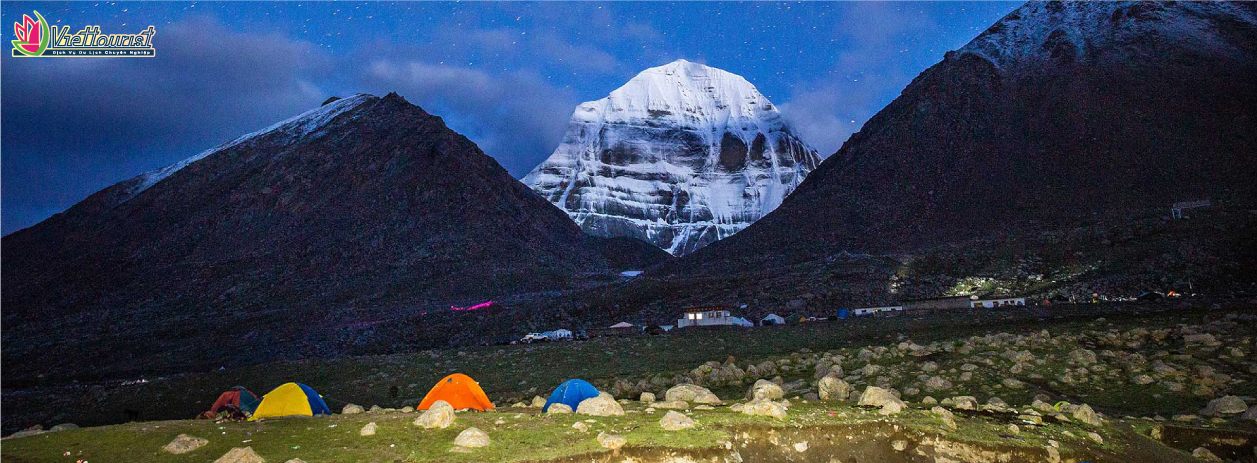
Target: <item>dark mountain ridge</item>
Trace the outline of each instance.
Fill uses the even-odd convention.
[[[567,216],[514,178],[466,138],[449,129],[443,121],[393,93],[380,99],[366,94],[329,102],[317,109],[176,164],[106,188],[63,213],[3,238],[5,384],[41,373],[106,374],[183,365],[206,366],[281,356],[326,355],[339,349],[327,339],[337,328],[514,294],[565,288],[602,274],[612,279],[620,263],[609,264],[603,246],[633,247],[587,237]],[[629,261],[641,267],[644,257]]]

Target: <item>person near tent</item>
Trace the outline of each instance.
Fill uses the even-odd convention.
[[[231,389],[222,393],[214,403],[209,410],[197,417],[201,419],[214,419],[220,417],[235,420],[241,420],[253,414],[261,400],[248,389],[242,386],[236,386]]]
[[[557,403],[561,403],[569,406],[572,410],[576,410],[580,402],[587,399],[597,397],[600,393],[592,384],[580,379],[572,379],[564,382],[557,387],[548,398],[542,410],[544,412],[548,411],[551,405]]]
[[[454,373],[438,381],[422,400],[415,410],[428,410],[437,400],[444,400],[457,410],[468,409],[483,411],[495,408],[493,404],[478,383],[468,376],[460,373]]]

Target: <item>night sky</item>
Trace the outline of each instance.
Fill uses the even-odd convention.
[[[517,177],[522,177],[556,148],[573,109],[580,102],[602,98],[643,69],[683,58],[741,74],[778,105],[807,141],[828,156],[869,117],[894,98],[911,79],[1021,4],[1000,2],[824,3],[247,3],[4,2],[0,7],[5,32],[0,113],[0,212],[4,234],[32,225],[114,183],[171,163],[319,105],[328,96],[395,91],[467,135]],[[149,25],[156,25],[156,58],[11,58],[12,24],[36,9],[53,25],[100,26],[104,33],[137,33]]]

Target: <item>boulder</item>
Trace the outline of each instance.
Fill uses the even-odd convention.
[[[652,403],[651,405],[656,408],[669,409],[685,409],[689,408],[689,404],[684,401],[677,400],[675,401],[661,401]]]
[[[786,405],[769,400],[753,400],[741,405],[735,410],[747,415],[758,416],[768,416],[782,420],[786,419]]]
[[[953,408],[964,410],[978,410],[978,403],[975,397],[971,396],[958,396],[950,398]]]
[[[845,381],[835,376],[826,376],[819,381],[818,386],[818,395],[821,400],[847,400],[850,396],[853,389],[851,385]]]
[[[61,431],[74,429],[78,429],[80,427],[73,423],[61,423],[50,428],[49,431]]]
[[[1245,413],[1248,407],[1244,400],[1236,396],[1230,395],[1211,400],[1201,414],[1207,416],[1231,415]]]
[[[468,448],[476,448],[488,446],[490,443],[490,438],[485,432],[475,427],[471,427],[460,432],[454,441],[455,445]]]
[[[627,442],[626,438],[613,434],[608,434],[601,431],[597,437],[597,441],[605,448],[613,450],[617,450],[625,445]]]
[[[654,394],[650,392],[642,392],[640,396],[639,401],[645,403],[650,403],[655,402],[656,398]]]
[[[178,455],[192,451],[201,448],[210,442],[206,439],[192,436],[185,434],[180,434],[169,443],[162,447],[165,452]]]
[[[933,392],[950,390],[953,386],[951,382],[940,376],[932,376],[925,382],[924,387],[925,390]]]
[[[668,389],[665,394],[665,400],[670,401],[681,401],[712,404],[720,402],[720,399],[709,390],[703,387],[692,384],[681,384]]]
[[[1085,349],[1080,348],[1070,352],[1069,356],[1071,361],[1077,365],[1086,366],[1094,364],[1097,362],[1097,357],[1095,352]]]
[[[364,427],[360,429],[360,436],[371,436],[376,434],[377,426],[375,422],[369,422],[368,424],[364,425]]]
[[[531,407],[536,408],[540,408],[545,407],[546,399],[539,396],[534,396],[531,402]]]
[[[781,400],[784,396],[784,391],[782,387],[770,381],[760,379],[754,383],[748,391],[748,398],[753,399]]]
[[[1221,463],[1225,461],[1204,447],[1198,447],[1192,451],[1192,456],[1202,461],[1213,463]]]
[[[1072,413],[1072,417],[1075,419],[1092,426],[1101,426],[1102,422],[1097,413],[1087,404],[1084,404],[1077,407]]]
[[[265,463],[265,460],[261,457],[250,447],[233,448],[212,463]]]
[[[870,406],[881,407],[885,404],[895,402],[901,407],[905,404],[890,391],[876,386],[869,386],[863,392],[858,401],[858,405],[863,406]]]
[[[562,403],[552,403],[549,408],[545,409],[547,414],[557,414],[574,413],[570,406]]]
[[[1257,421],[1257,405],[1254,405],[1247,410],[1240,418],[1243,420]]]
[[[452,406],[447,402],[443,400],[436,400],[431,407],[414,420],[413,424],[417,426],[421,426],[428,429],[435,428],[448,428],[455,420],[455,412]]]
[[[620,416],[625,414],[623,409],[619,403],[609,394],[604,392],[599,394],[599,396],[583,400],[578,405],[575,413],[597,416]]]
[[[677,431],[691,428],[695,426],[695,422],[687,416],[681,413],[674,411],[668,411],[663,418],[659,421],[660,425],[664,430],[671,431]]]

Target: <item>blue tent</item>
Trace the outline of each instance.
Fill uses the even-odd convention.
[[[576,410],[580,402],[586,399],[599,396],[599,391],[591,384],[583,380],[577,379],[572,379],[561,384],[552,392],[543,408],[543,412],[547,412],[551,404],[556,403],[560,403],[568,405],[572,410]]]

